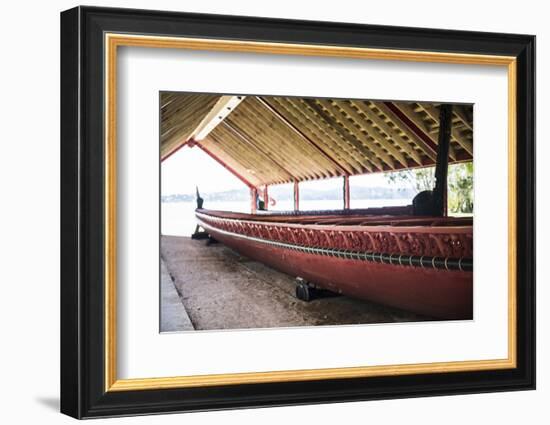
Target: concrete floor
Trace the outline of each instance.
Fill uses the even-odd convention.
[[[161,240],[161,255],[181,300],[182,308],[186,310],[194,330],[232,329],[378,323],[417,321],[430,319],[415,314],[390,308],[365,301],[340,296],[316,299],[309,302],[304,302],[294,298],[295,284],[294,277],[281,273],[262,264],[243,257],[220,243],[208,245],[205,240],[193,240],[187,237],[163,236]],[[166,329],[177,330],[188,330],[176,318],[172,324],[169,319],[170,315],[162,312],[173,310],[175,305],[173,294],[169,299],[161,296],[161,316],[166,318],[164,325]]]
[[[194,328],[185,308],[182,303],[180,296],[177,291],[173,281],[166,267],[165,263],[161,259],[161,286],[160,290],[161,294],[160,331],[163,332],[170,332],[194,330]]]

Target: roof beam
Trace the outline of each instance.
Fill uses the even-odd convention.
[[[221,96],[214,105],[203,118],[196,127],[185,140],[181,140],[175,144],[172,148],[162,159],[162,161],[166,159],[188,142],[191,140],[199,142],[207,137],[213,129],[227,117],[245,98],[245,96]]]
[[[430,132],[428,127],[426,124],[418,114],[409,104],[401,102],[397,103],[395,102],[391,102],[392,105],[408,118],[411,122],[415,124],[419,131],[420,131],[432,140],[432,142],[438,146],[439,140],[435,135]],[[456,156],[454,150],[450,144],[449,147],[449,155],[452,160],[456,160]],[[439,118],[434,121],[439,122]]]
[[[178,149],[189,139],[190,134],[202,119],[222,96],[200,95],[178,95],[175,96],[173,101],[161,111],[161,157],[167,157],[169,154]],[[199,117],[194,117],[196,113]]]
[[[451,130],[451,135],[454,140],[466,151],[473,156],[473,145],[471,141],[465,139],[458,131],[458,130],[453,127]],[[436,107],[420,104],[421,108],[433,119],[437,122],[439,122],[437,111]]]
[[[303,99],[304,102],[331,127],[336,131],[338,135],[354,147],[357,151],[380,171],[385,171],[381,160],[376,156],[365,146],[358,140],[350,134],[341,131],[341,127],[334,118],[333,118],[328,114],[318,105],[314,102],[307,99]]]
[[[369,150],[388,166],[392,169],[396,168],[392,157],[381,148],[374,143],[363,133],[352,124],[344,125],[343,120],[348,120],[348,118],[340,111],[328,99],[316,99],[317,102],[334,117],[336,118],[336,126],[343,129],[348,132],[358,140],[365,148]],[[376,139],[372,139],[376,142]]]
[[[403,154],[389,141],[365,118],[360,115],[358,111],[345,101],[339,101],[337,104],[345,113],[361,125],[366,130],[368,134],[401,163],[404,167],[408,167],[408,164]],[[378,135],[379,137],[374,137]]]
[[[364,114],[383,132],[402,149],[419,165],[422,165],[422,159],[419,154],[407,141],[403,140],[402,136],[399,134],[396,135],[396,129],[392,129],[386,122],[383,118],[382,118],[376,113],[365,103],[365,110],[361,107],[362,105],[358,104],[353,101],[350,101],[356,108]],[[413,142],[415,140],[410,140]]]
[[[303,140],[312,146],[324,157],[331,162],[336,169],[340,175],[347,175],[348,173],[337,161],[314,141],[311,139],[300,130],[296,127],[266,101],[262,97],[256,96],[257,100],[291,130],[296,134]]]
[[[223,128],[223,134],[218,134],[218,128],[216,131],[211,133],[208,138],[202,141],[201,144],[219,156],[225,161],[233,166],[237,172],[244,176],[256,186],[265,183],[274,183],[279,180],[282,183],[286,180],[278,174],[276,180],[272,175],[269,170],[262,166],[258,166],[258,163],[254,159],[249,148],[238,140],[230,133]]]
[[[216,103],[191,134],[189,138],[196,141],[200,141],[206,138],[210,132],[226,118],[245,98],[245,96],[222,96]]]
[[[297,177],[292,174],[283,166],[280,163],[251,140],[246,135],[226,121],[222,123],[222,126],[232,133],[237,139],[261,155],[265,159],[275,165],[290,181],[294,181],[298,180]]]
[[[385,115],[410,139],[415,142],[416,145],[421,148],[425,155],[435,162],[437,147],[429,136],[420,129],[411,121],[398,109],[390,102],[374,102],[375,106]]]
[[[310,109],[302,106],[301,100],[285,98],[272,99],[275,102],[295,119],[299,126],[310,131],[316,139],[326,140],[333,143],[339,150],[343,150],[347,156],[344,160],[345,164],[341,164],[351,175],[359,173],[360,175],[366,170],[372,173],[373,169],[371,163],[364,159],[360,161],[352,155],[353,146],[339,135],[334,128],[327,126],[323,126],[317,122],[317,115]],[[338,160],[342,157],[333,149]]]
[[[461,121],[468,129],[473,131],[473,124],[471,119],[469,119],[468,115],[465,109],[462,105],[454,105],[453,110],[454,115],[458,117]]]

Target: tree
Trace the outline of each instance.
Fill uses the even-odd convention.
[[[448,174],[448,210],[452,213],[473,213],[473,162],[463,163],[449,165]],[[435,183],[435,167],[427,167],[423,168],[386,173],[385,176],[389,183],[401,186],[408,186],[417,192],[428,190],[433,190]]]
[[[459,213],[472,213],[473,211],[474,200],[473,181],[473,162],[469,162],[467,163],[457,164],[449,166],[448,193],[448,208],[450,212]]]

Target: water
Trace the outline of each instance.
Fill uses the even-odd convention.
[[[190,236],[195,230],[196,222],[194,213],[196,206],[196,202],[166,202],[161,204],[161,231],[163,235],[180,236]],[[352,199],[351,204],[352,208],[360,208],[407,205],[411,203],[410,199],[361,199],[363,200]],[[342,209],[342,200],[300,200],[300,210],[321,210]],[[216,210],[240,212],[250,213],[250,202],[246,201],[238,202],[211,202],[205,202],[204,207],[209,209]],[[276,207],[278,211],[293,209],[293,201],[279,201]]]

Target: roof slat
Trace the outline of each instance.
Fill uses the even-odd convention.
[[[262,145],[269,154],[277,157],[293,175],[305,180],[329,177],[335,172],[330,163],[322,158],[315,158],[315,152],[312,147],[305,143],[275,117],[269,114],[254,98],[250,97],[230,121],[233,126],[238,128],[256,143]]]
[[[376,133],[380,132],[366,119],[359,114],[358,111],[353,108],[345,101],[340,101],[335,103],[339,107],[369,134],[372,139],[378,141],[378,143],[401,163],[405,167],[409,166],[403,154],[398,149],[394,147],[392,143],[386,140],[384,136]]]
[[[472,142],[468,140],[460,134],[458,130],[453,126],[451,130],[451,135],[454,140],[465,150],[471,155],[473,155],[473,146]],[[422,104],[421,106],[426,112],[429,116],[437,122],[439,122],[438,117],[438,111],[434,106]]]
[[[303,141],[311,146],[324,158],[331,163],[336,171],[341,174],[345,174],[347,173],[345,169],[328,153],[314,141],[305,135],[300,129],[296,127],[274,108],[268,103],[260,97],[257,97],[257,99],[260,103],[283,123],[287,128],[291,130]]]
[[[369,138],[355,127],[351,122],[350,124],[348,117],[341,112],[331,101],[324,99],[316,99],[316,102],[319,104],[335,118],[337,123],[346,131],[362,143],[363,147],[370,150],[375,155],[391,169],[395,169],[393,158],[380,147],[374,138]]]
[[[408,118],[425,134],[437,145],[439,142],[438,138],[432,133],[430,131],[427,124],[424,120],[420,113],[416,112],[413,107],[409,104],[405,102],[390,102],[394,107],[398,109]],[[449,155],[452,160],[456,160],[456,156],[453,149],[451,145],[449,145]],[[439,120],[436,120],[436,121],[439,126]]]
[[[419,154],[409,143],[410,142],[404,140],[400,134],[395,134],[398,132],[396,127],[393,129],[388,125],[384,119],[383,119],[371,109],[367,107],[362,108],[361,102],[354,101],[350,101],[352,106],[356,108],[361,113],[365,115],[369,119],[384,133],[386,134],[388,138],[396,144],[419,165],[422,165],[422,160]]]
[[[298,107],[284,98],[270,98],[267,102],[274,105],[281,114],[295,126],[301,128],[304,133],[310,138],[322,145],[323,149],[328,151],[333,158],[345,169],[348,174],[362,173],[366,168],[346,151],[345,143],[341,143],[338,139],[333,137],[315,122],[313,121]]]
[[[303,115],[305,122],[301,124],[305,126],[312,124],[323,134],[326,135],[325,143],[329,143],[333,144],[333,149],[338,149],[341,156],[347,156],[346,162],[350,164],[356,164],[360,167],[358,172],[362,174],[366,169],[370,172],[376,171],[368,159],[361,156],[357,157],[356,153],[358,151],[354,144],[349,141],[345,138],[331,126],[323,120],[319,120],[318,116],[307,104],[303,103],[303,99],[293,98],[277,98],[280,103],[289,105],[289,108],[294,108],[294,110]]]
[[[309,99],[305,99],[304,102],[323,120],[329,125],[343,138],[355,147],[356,151],[365,158],[380,171],[384,171],[383,162],[358,140],[353,135],[348,133],[338,122],[319,105],[315,102]]]
[[[383,102],[373,102],[377,109],[381,111],[396,126],[412,140],[414,140],[416,145],[422,150],[424,154],[430,158],[431,160],[435,161],[436,157],[436,147],[428,143],[428,140],[422,138],[420,134],[415,133],[412,129]]]

